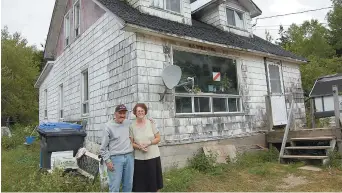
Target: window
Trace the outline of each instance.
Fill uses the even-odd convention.
[[[59,87],[59,118],[62,119],[64,118],[63,112],[64,106],[64,94],[63,85],[62,83]]]
[[[227,8],[226,10],[227,12],[227,19],[228,25],[232,26],[236,26],[236,27],[244,29],[244,20],[243,13],[232,9]]]
[[[188,77],[194,78],[194,83],[193,92],[188,92],[186,88],[182,87],[175,87],[176,95],[176,113],[187,113],[191,114],[196,113],[202,113],[206,114],[215,113],[241,112],[240,102],[240,98],[238,90],[237,72],[236,61],[232,59],[214,56],[212,56],[174,50],[173,59],[173,64],[179,66],[182,70],[182,74],[181,83],[186,81]],[[188,85],[188,89],[192,89],[192,85]]]
[[[48,98],[46,97],[48,97],[47,93],[47,89],[45,89],[44,92],[44,103],[45,101],[44,108],[44,118],[47,118],[47,110]]]
[[[179,13],[181,12],[181,0],[152,0],[152,6],[167,10],[168,10]]]
[[[89,94],[88,90],[89,92],[88,81],[88,70],[87,70],[83,72],[82,73],[82,113],[83,115],[87,115],[89,111]]]
[[[74,4],[74,29],[75,37],[77,37],[80,33],[80,16],[81,18],[80,11],[80,0],[78,1]]]
[[[68,46],[70,43],[70,12],[69,12],[65,15],[64,20],[64,30],[65,42],[65,46]]]
[[[282,93],[281,83],[280,76],[279,66],[277,65],[268,65],[269,69],[269,75],[270,79],[271,91],[273,93],[278,93],[278,94]]]

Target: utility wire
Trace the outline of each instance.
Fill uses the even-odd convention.
[[[257,22],[257,20],[264,19],[272,18],[277,17],[286,16],[291,15],[304,13],[309,12],[317,11],[325,9],[334,8],[331,6],[329,7],[320,8],[316,9],[308,10],[297,12],[290,13],[278,15],[271,16],[259,18],[256,18],[256,22],[253,26],[253,27],[256,26]]]
[[[286,26],[290,26],[293,24],[288,25],[290,24],[285,25],[279,24],[280,25],[275,25],[261,26],[255,26],[256,28],[263,27],[267,28],[268,27],[273,27]],[[329,24],[327,23],[321,23],[319,24],[325,25]],[[297,23],[296,25],[298,25]]]

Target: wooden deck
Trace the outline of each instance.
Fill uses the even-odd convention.
[[[341,140],[342,135],[341,133],[341,129],[331,128],[315,128],[313,129],[308,129],[294,130],[290,130],[288,135],[287,142],[291,142],[291,138],[303,138],[322,137],[334,137],[338,140]],[[266,139],[267,143],[282,143],[284,132],[283,128],[282,130],[269,131],[266,135]]]

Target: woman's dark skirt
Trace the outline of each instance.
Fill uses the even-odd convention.
[[[135,192],[155,192],[163,188],[163,183],[162,172],[160,156],[155,158],[147,160],[134,160],[134,170],[133,183],[133,187],[132,191]]]

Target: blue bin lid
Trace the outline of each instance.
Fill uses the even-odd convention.
[[[57,129],[55,128],[64,129],[73,129],[80,130],[82,127],[82,125],[70,123],[62,122],[46,122],[48,123],[44,123],[40,124],[38,128],[42,130]]]
[[[48,123],[43,123],[38,126],[38,131],[41,135],[52,136],[71,135],[75,135],[75,134],[79,135],[83,135],[86,133],[82,132],[81,131],[82,125],[70,123],[62,122],[46,122]]]

